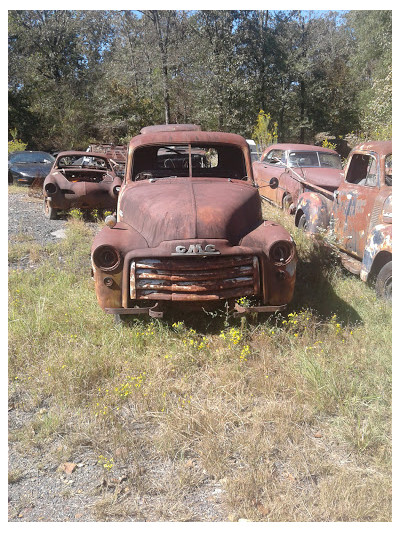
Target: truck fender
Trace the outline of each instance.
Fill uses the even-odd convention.
[[[367,281],[370,274],[373,273],[377,275],[379,271],[392,257],[392,228],[391,224],[379,224],[372,229],[367,238],[361,267],[360,276],[363,281]]]
[[[329,226],[329,221],[332,208],[332,201],[320,194],[315,192],[306,191],[300,195],[297,203],[295,217],[295,225],[298,226],[301,216],[305,215],[306,221],[307,233],[317,234],[321,229],[325,229]]]

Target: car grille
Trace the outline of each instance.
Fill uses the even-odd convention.
[[[130,299],[170,300],[175,301],[204,301],[243,297],[259,294],[259,264],[257,256],[224,256],[226,257],[166,258],[159,258],[137,259],[131,262],[130,283]]]

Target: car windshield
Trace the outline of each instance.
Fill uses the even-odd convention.
[[[102,169],[111,169],[107,159],[102,157],[95,156],[91,156],[79,154],[67,154],[58,158],[57,167],[60,168],[72,167]]]
[[[320,167],[329,168],[342,169],[342,166],[339,154],[333,154],[328,152],[312,151],[290,151],[289,154],[289,167]]]
[[[231,145],[196,145],[186,144],[182,145],[144,146],[136,148],[133,161],[132,180],[172,177],[223,177],[237,179],[242,179],[246,177],[246,167],[243,152],[239,146]]]
[[[54,162],[55,158],[48,153],[40,152],[23,152],[19,153],[13,154],[10,157],[10,161],[13,163],[50,163]]]

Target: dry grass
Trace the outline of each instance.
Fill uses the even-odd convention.
[[[89,274],[90,232],[81,220],[70,220],[66,239],[54,253],[44,254],[35,271],[10,271],[9,334],[10,402],[31,415],[29,422],[9,435],[20,450],[45,449],[56,465],[84,448],[103,461],[98,468],[110,476],[123,467],[128,473],[128,489],[121,491],[105,489],[96,496],[92,511],[97,520],[112,521],[136,520],[161,521],[209,520],[300,521],[391,521],[391,308],[375,298],[371,289],[354,276],[347,275],[327,250],[298,233],[289,217],[281,214],[281,222],[290,228],[298,244],[300,262],[296,297],[285,315],[260,318],[256,323],[238,321],[225,316],[172,316],[164,320],[133,320],[129,326],[118,326],[98,308]],[[277,217],[277,212],[266,207],[266,215]]]

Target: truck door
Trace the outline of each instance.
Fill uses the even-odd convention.
[[[269,186],[270,179],[274,177],[279,179],[285,168],[285,151],[278,149],[273,149],[268,152],[262,161],[254,163],[253,166],[254,177],[256,182],[259,187],[259,192],[261,196],[267,198],[274,203],[281,205],[277,197],[279,189],[274,189]],[[282,186],[280,182],[278,186]]]
[[[339,242],[340,248],[362,259],[363,255],[376,196],[379,192],[379,167],[377,154],[370,152],[357,152],[353,154],[346,170],[346,175],[338,190],[334,192],[335,197],[333,205],[333,222],[335,234]]]

